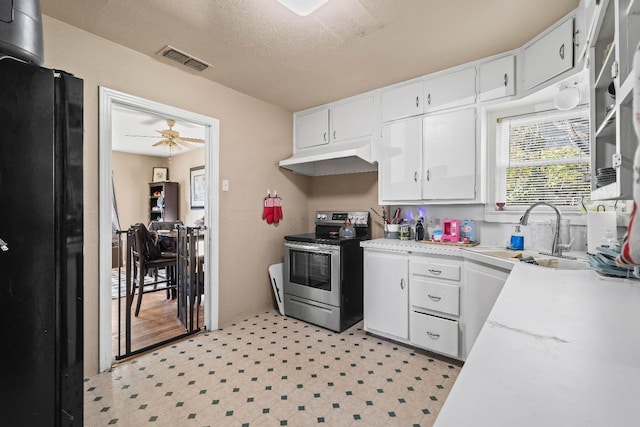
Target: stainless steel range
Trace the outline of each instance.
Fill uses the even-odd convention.
[[[315,233],[285,236],[284,273],[284,310],[286,315],[339,332],[351,326],[362,319],[363,295],[363,259],[360,241],[371,239],[370,215],[365,211],[352,212],[318,211],[315,217]],[[355,229],[355,237],[340,237],[338,232],[347,219]]]

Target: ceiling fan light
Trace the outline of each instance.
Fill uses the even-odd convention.
[[[295,13],[301,16],[306,16],[312,13],[329,0],[276,0],[280,3],[291,10]]]

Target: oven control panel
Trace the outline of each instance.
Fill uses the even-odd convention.
[[[348,218],[353,226],[363,226],[365,227],[369,225],[369,212],[365,211],[344,211],[340,212],[336,211],[316,211],[315,223],[318,225],[342,225]]]

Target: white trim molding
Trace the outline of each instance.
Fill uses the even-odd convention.
[[[206,254],[205,287],[205,327],[211,330],[218,329],[218,313],[219,279],[218,275],[219,243],[218,235],[219,209],[219,120],[195,113],[103,87],[99,87],[99,276],[99,370],[103,373],[111,368],[113,357],[112,341],[111,296],[111,213],[112,189],[111,182],[112,166],[111,162],[112,116],[112,105],[117,104],[143,111],[172,117],[205,126],[205,174],[208,185],[205,200],[205,222],[207,229]]]

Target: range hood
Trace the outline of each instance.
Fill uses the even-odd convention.
[[[351,144],[338,144],[305,149],[296,153],[291,157],[279,162],[279,166],[303,175],[314,176],[321,176],[377,171],[377,163],[373,161],[370,141]]]

